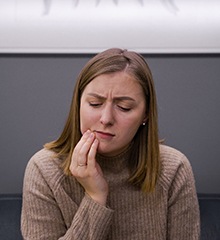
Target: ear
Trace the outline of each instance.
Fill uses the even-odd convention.
[[[145,124],[148,120],[148,114],[146,113],[143,119],[143,121]]]

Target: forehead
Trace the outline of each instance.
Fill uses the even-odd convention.
[[[85,93],[92,92],[103,94],[109,93],[117,95],[135,95],[139,94],[143,95],[143,91],[142,87],[138,81],[132,76],[128,74],[125,72],[115,72],[117,73],[103,74],[93,79],[86,87],[84,91]]]

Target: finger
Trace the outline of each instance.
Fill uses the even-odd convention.
[[[88,165],[87,164],[87,155],[89,151],[94,140],[94,135],[95,137],[94,132],[93,134],[90,130],[88,137],[87,135],[87,139],[85,139],[83,144],[79,145],[82,147],[80,149],[76,149],[78,150],[74,153],[74,160],[73,158],[74,164],[72,165],[76,167],[80,166],[80,167]]]
[[[95,139],[92,144],[88,154],[88,158],[87,165],[89,168],[94,168],[96,165],[96,155],[99,142],[98,139]]]
[[[77,155],[78,153],[84,144],[87,140],[91,132],[90,130],[87,130],[82,136],[78,143],[76,145],[74,149],[74,151]]]
[[[94,140],[95,135],[94,134],[93,132],[90,132],[89,136],[87,138],[84,143],[81,147],[81,149],[79,149],[78,153],[79,155],[82,154],[84,155],[86,153],[87,155],[89,151],[92,144]]]
[[[89,130],[87,130],[83,135],[80,140],[75,147],[73,153],[72,152],[71,163],[71,167],[77,167],[79,158],[79,153],[83,146],[87,140],[89,136],[91,131]]]

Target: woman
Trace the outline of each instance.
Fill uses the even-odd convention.
[[[58,139],[48,144],[31,158],[27,166],[24,179],[23,196],[22,221],[21,226],[24,239],[73,239],[82,240],[91,239],[99,240],[112,239],[116,240],[141,239],[160,240],[167,239],[190,240],[199,239],[199,212],[198,203],[192,170],[188,160],[182,153],[170,147],[159,144],[158,135],[156,97],[151,72],[147,64],[142,56],[134,52],[117,49],[109,49],[97,55],[88,62],[82,70],[76,82],[70,112],[63,131]]]

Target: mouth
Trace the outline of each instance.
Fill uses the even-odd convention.
[[[97,137],[103,139],[110,139],[114,137],[116,135],[108,132],[97,131],[94,131]]]

